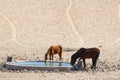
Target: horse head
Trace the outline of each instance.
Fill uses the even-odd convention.
[[[47,56],[49,55],[45,54],[45,62],[47,60]]]
[[[76,61],[79,57],[77,53],[73,54],[71,57],[71,61],[70,63],[73,67]]]
[[[71,62],[69,63],[73,66],[75,64],[76,60],[74,56],[75,56],[74,53],[71,57]]]
[[[80,48],[76,53],[71,56],[71,62],[70,62],[72,66],[73,66],[78,58],[80,58],[81,54],[82,53],[86,51],[86,49],[84,48]]]

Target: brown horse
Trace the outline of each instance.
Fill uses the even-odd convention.
[[[85,66],[86,68],[86,64],[85,59],[88,58],[92,58],[92,65],[91,69],[95,68],[94,69],[96,68],[96,63],[98,58],[100,54],[100,50],[97,48],[80,48],[76,53],[71,56],[71,63],[70,61],[71,65],[74,65],[76,61],[78,58],[83,59],[84,68]]]
[[[58,54],[61,61],[62,57],[62,46],[60,45],[55,45],[57,46],[52,46],[50,47],[45,55],[45,62],[48,58],[47,57],[49,56],[49,59],[52,60],[53,60],[54,54]]]

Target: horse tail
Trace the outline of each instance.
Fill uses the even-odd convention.
[[[59,45],[60,51],[61,55],[62,54],[62,50],[63,50],[61,45]]]
[[[100,51],[99,48],[95,57],[95,61],[96,60],[98,59],[100,54]]]
[[[99,58],[99,54],[101,53],[97,53],[95,59],[97,60]]]

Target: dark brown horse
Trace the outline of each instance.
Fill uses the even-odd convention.
[[[60,45],[55,45],[57,46],[52,46],[50,47],[45,55],[45,62],[48,58],[47,57],[49,56],[49,60],[53,60],[54,54],[58,54],[59,56],[60,61],[62,58],[62,46]]]
[[[91,69],[95,68],[94,69],[96,68],[96,63],[98,58],[100,54],[100,50],[97,48],[80,48],[76,53],[71,56],[71,63],[70,61],[71,65],[74,65],[76,61],[78,58],[83,59],[84,68],[85,66],[86,68],[86,64],[85,59],[88,58],[92,58],[92,65]]]

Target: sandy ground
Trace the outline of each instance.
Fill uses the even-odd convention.
[[[28,71],[26,70],[22,71],[18,71],[6,70],[6,69],[1,67],[0,74],[1,75],[0,78],[2,80],[25,80],[23,79],[30,80],[54,80],[52,79],[59,80],[57,79],[62,80],[62,79],[67,80],[69,79],[70,80],[76,79],[74,80],[94,80],[92,79],[99,80],[119,80],[120,78],[119,74],[120,74],[120,58],[118,58],[119,60],[113,60],[113,57],[111,57],[111,59],[104,57],[102,58],[100,57],[97,64],[97,68],[95,70],[91,70],[90,68],[91,64],[91,60],[86,60],[87,64],[87,66],[85,70],[81,70],[75,71],[76,70],[68,71],[38,71],[40,70],[32,71]],[[27,61],[44,60],[44,55],[40,55],[43,53],[39,54],[21,54],[23,55],[19,54],[13,54],[13,61]],[[66,62],[70,62],[70,58],[73,53],[75,53],[75,51],[71,52],[62,52],[64,53],[63,58],[64,58],[63,61]],[[6,61],[5,60],[7,55],[8,54],[4,55],[6,56],[0,57],[1,63]],[[55,62],[57,60],[58,62],[58,55],[55,55],[54,58]]]
[[[5,70],[2,68],[0,68],[0,80],[56,80],[69,80],[106,80],[120,80],[120,53],[119,55],[120,49],[120,1],[118,0],[58,0],[11,0],[0,0],[0,65],[6,61],[6,57],[9,56],[13,56],[13,61],[18,61],[23,60],[21,61],[30,60],[28,61],[35,60],[44,60],[44,55],[47,50],[49,46],[58,44],[62,45],[64,49],[68,48],[71,49],[75,49],[75,51],[68,52],[64,51],[63,54],[63,61],[68,62],[70,62],[70,58],[72,54],[76,52],[79,48],[84,47],[96,47],[100,48],[101,51],[96,70],[90,70],[91,60],[87,60],[87,66],[86,70],[82,71],[58,72],[60,71],[21,71],[23,72],[15,71],[11,71]],[[54,60],[58,60],[58,56],[56,55]]]

